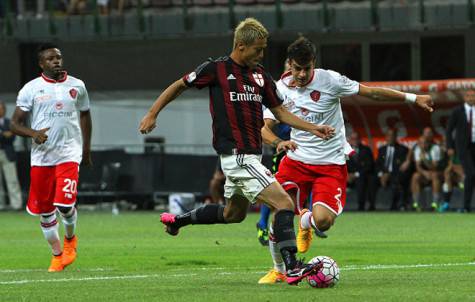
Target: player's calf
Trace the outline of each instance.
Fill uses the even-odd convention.
[[[180,215],[176,215],[168,213],[163,213],[160,218],[161,222],[165,225],[165,229],[168,234],[175,236],[178,234],[180,228],[192,224],[223,224],[228,223],[224,216],[224,206],[216,204],[209,204],[193,210],[184,214]],[[242,221],[243,218],[235,217],[230,218],[231,222]]]

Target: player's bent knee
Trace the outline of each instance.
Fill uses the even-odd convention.
[[[324,216],[317,217],[317,218],[315,221],[316,224],[318,229],[321,231],[325,231],[329,229],[334,223],[334,219],[332,216],[328,215],[324,215]]]
[[[72,210],[73,212],[74,207],[68,207],[58,206],[57,208],[60,213],[63,214],[69,214]]]

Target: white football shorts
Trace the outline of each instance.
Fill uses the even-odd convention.
[[[262,155],[250,154],[238,154],[236,155],[220,155],[221,165],[223,172],[226,177],[224,197],[228,199],[235,195],[242,195],[252,203],[254,204],[259,193],[276,180],[270,170],[265,167],[261,162]]]

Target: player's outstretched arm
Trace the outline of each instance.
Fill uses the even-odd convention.
[[[318,125],[307,122],[294,115],[288,111],[281,105],[270,109],[274,115],[276,119],[294,128],[309,132],[323,139],[327,140],[334,136],[335,130],[333,127],[325,125]]]
[[[261,131],[262,138],[264,143],[272,146],[276,149],[277,153],[284,152],[289,150],[293,151],[298,148],[296,143],[289,140],[285,141],[281,139],[277,136],[275,134],[272,130],[276,123],[276,120],[264,118],[264,125]]]
[[[36,144],[42,144],[46,141],[48,137],[46,133],[50,128],[39,129],[41,130],[35,130],[24,125],[28,116],[28,112],[23,111],[18,107],[16,107],[15,111],[11,119],[11,130],[14,134],[19,135],[25,137],[32,137]]]
[[[432,99],[430,95],[417,95],[410,93],[406,93],[395,90],[394,89],[378,87],[371,87],[360,84],[359,87],[359,95],[367,97],[377,101],[406,101],[412,103],[416,103],[420,107],[428,111],[429,112],[433,112],[433,103]]]
[[[83,142],[83,149],[82,164],[87,166],[91,166],[92,164],[91,153],[90,154],[91,146],[92,123],[91,115],[89,110],[85,111],[81,111],[80,114],[80,125],[82,134]]]
[[[176,98],[184,91],[189,87],[184,83],[183,79],[179,79],[173,83],[167,88],[162,93],[156,100],[142,120],[139,127],[139,131],[143,134],[150,133],[156,126],[156,120],[160,112],[165,106]]]

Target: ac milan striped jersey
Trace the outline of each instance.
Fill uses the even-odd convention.
[[[187,86],[201,89],[209,86],[210,102],[210,112],[212,117],[213,139],[213,146],[218,154],[262,154],[262,146],[261,129],[263,125],[263,114],[262,105],[268,108],[279,106],[282,102],[277,93],[275,84],[271,76],[265,72],[262,65],[252,69],[238,64],[229,57],[223,57],[216,60],[210,59],[202,64],[194,71],[184,76],[183,80]]]

